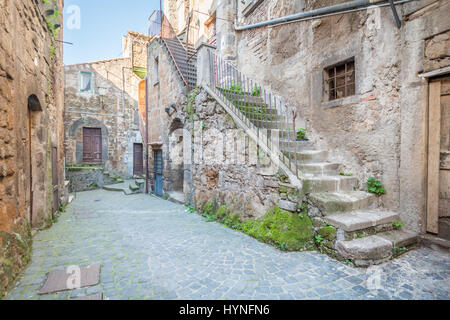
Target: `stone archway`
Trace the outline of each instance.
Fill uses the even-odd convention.
[[[183,198],[184,196],[183,192],[184,184],[184,170],[183,137],[183,123],[181,119],[177,117],[172,120],[169,127],[168,144],[168,158],[167,175],[168,179],[167,184],[167,190],[173,193],[174,197],[178,197]]]
[[[108,161],[108,130],[102,121],[91,117],[81,117],[72,123],[69,128],[68,133],[68,137],[69,141],[67,141],[68,144],[72,144],[72,152],[75,152],[72,155],[72,163],[78,164],[83,162],[83,127],[94,128],[100,128],[102,136],[102,163],[106,164]]]

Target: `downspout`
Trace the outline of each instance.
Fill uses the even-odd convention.
[[[385,0],[359,0],[351,1],[340,4],[312,10],[274,19],[264,21],[252,24],[240,26],[238,24],[238,0],[235,0],[235,31],[242,31],[265,26],[276,25],[292,22],[300,20],[304,20],[311,19],[315,17],[318,18],[324,15],[328,15],[342,13],[341,11],[353,9],[357,10],[357,8],[360,10],[372,4],[376,4],[382,2],[387,2],[386,4],[381,4],[377,6],[387,6],[391,5],[390,3]],[[409,2],[415,0],[404,0],[392,4],[399,4]],[[398,15],[395,19],[398,25]]]
[[[145,158],[146,164],[145,169],[146,167],[146,172],[145,176],[146,176],[145,194],[147,195],[149,192],[149,163],[148,165],[149,158],[149,154],[148,133],[149,129],[148,114],[148,76],[146,76],[145,79],[145,140],[144,138],[145,144],[145,154],[146,154]]]

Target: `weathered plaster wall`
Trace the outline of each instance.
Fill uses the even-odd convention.
[[[65,66],[65,118],[66,134],[65,138],[66,152],[66,164],[78,164],[83,162],[83,127],[102,128],[102,161],[106,168],[123,176],[128,177],[133,175],[133,143],[142,143],[142,138],[139,129],[139,123],[135,118],[137,116],[138,84],[141,79],[132,72],[130,57],[89,63]],[[80,71],[93,72],[92,92],[80,92]]]
[[[62,29],[56,36],[52,35],[42,14],[45,10],[43,1],[24,0],[20,1],[5,0],[0,2],[0,188],[0,297],[28,261],[31,242],[30,221],[33,227],[40,227],[49,222],[52,216],[52,147],[56,147],[56,171],[58,176],[60,197],[64,189],[63,150],[63,98],[62,75],[62,47],[55,39],[62,40]],[[29,112],[28,99],[31,95],[35,95],[42,110]],[[54,5],[48,4],[62,12],[62,1],[53,1]],[[28,121],[31,117],[31,139],[29,138]]]
[[[306,127],[309,136],[317,146],[330,150],[335,160],[341,162],[363,182],[370,176],[376,176],[382,179],[388,191],[382,200],[385,207],[399,210],[402,219],[410,229],[423,232],[423,222],[425,194],[425,143],[424,118],[426,83],[420,80],[417,74],[428,67],[423,65],[424,47],[427,38],[450,30],[450,21],[445,17],[449,11],[450,1],[418,1],[398,7],[404,21],[401,30],[396,28],[390,8],[373,9],[273,27],[265,27],[237,33],[237,64],[242,71],[285,98],[288,104],[297,108],[300,116],[297,120],[299,127]],[[325,67],[355,57],[356,73],[356,95],[328,103],[324,97],[322,73]],[[240,18],[241,23],[249,23],[282,16],[334,4],[340,1],[319,1],[309,2],[288,0],[284,1],[264,1],[248,18]],[[448,65],[447,59],[438,53],[432,68]],[[435,52],[445,51],[445,45],[438,44],[439,49],[429,49],[427,55],[436,56]]]

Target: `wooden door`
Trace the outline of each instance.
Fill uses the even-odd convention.
[[[450,76],[434,80],[430,82],[429,93],[429,114],[428,155],[428,182],[427,205],[427,231],[436,234],[439,232],[439,218],[450,217]]]
[[[163,165],[162,150],[154,150],[154,193],[158,196],[163,196]]]
[[[136,175],[141,175],[144,173],[143,166],[143,145],[140,143],[136,143],[134,144],[133,153],[133,174]]]
[[[100,163],[102,160],[102,136],[100,128],[83,128],[83,162],[94,163]]]

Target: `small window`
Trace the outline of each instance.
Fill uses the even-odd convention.
[[[345,62],[329,67],[325,69],[324,80],[325,81],[324,85],[326,97],[329,101],[339,99],[346,97],[355,95],[355,67],[354,58]]]
[[[155,59],[155,71],[154,69],[155,75],[155,80],[154,82],[155,84],[159,83],[159,60],[157,56]]]
[[[92,82],[92,73],[90,72],[81,71],[80,74],[80,92],[91,92],[93,87]]]

